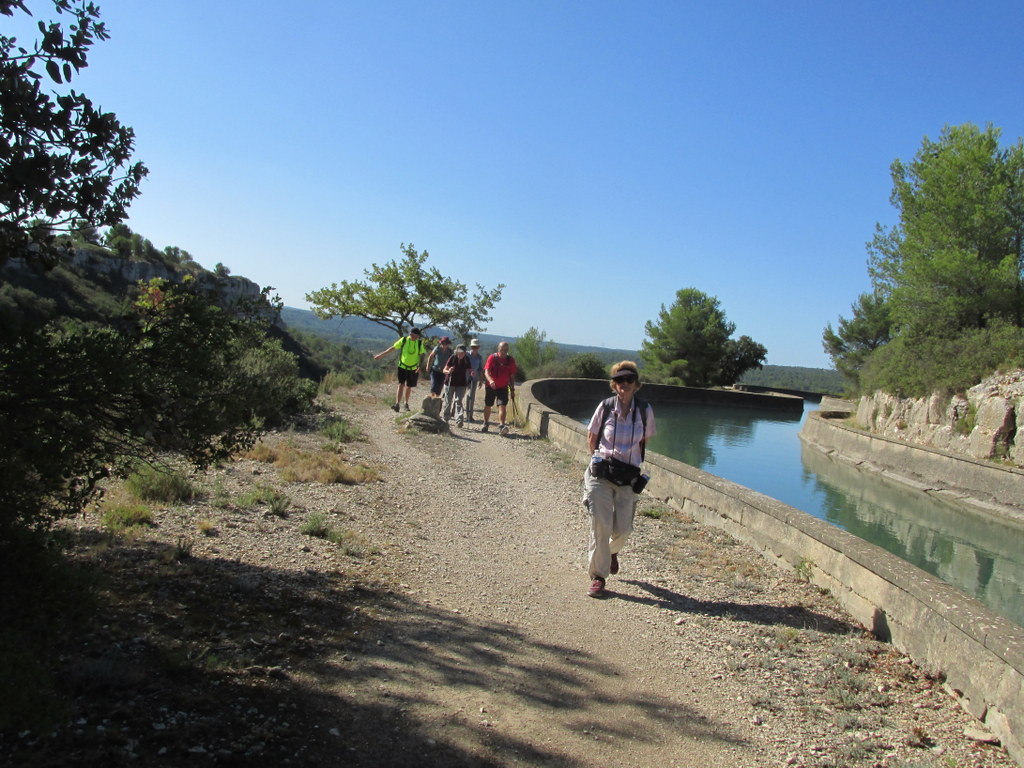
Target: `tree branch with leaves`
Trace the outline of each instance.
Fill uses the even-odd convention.
[[[400,337],[411,327],[455,329],[464,335],[472,330],[482,331],[491,319],[489,312],[500,299],[504,284],[488,290],[478,283],[476,293],[471,298],[466,284],[445,276],[437,268],[425,266],[430,254],[426,250],[418,252],[412,244],[401,244],[403,256],[400,261],[392,260],[381,266],[374,264],[364,271],[366,281],[344,281],[307,294],[306,298],[313,306],[313,313],[324,319],[336,317],[361,317],[393,330]]]
[[[57,85],[66,85],[87,63],[88,51],[95,42],[108,39],[108,31],[99,18],[99,10],[91,1],[52,0],[55,12],[72,17],[67,29],[58,22],[38,22],[39,38],[24,46],[16,38],[0,34],[0,179],[0,264],[16,256],[52,267],[63,252],[57,236],[87,227],[107,227],[123,220],[147,170],[142,163],[129,163],[134,149],[134,130],[121,124],[115,115],[96,108],[90,99],[72,89],[62,93],[43,91],[44,76]],[[13,17],[16,11],[32,15],[23,0],[0,0],[0,14]]]

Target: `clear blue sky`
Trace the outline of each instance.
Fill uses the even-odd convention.
[[[75,86],[136,129],[138,158],[151,170],[127,223],[160,247],[177,244],[208,268],[217,263],[276,290],[289,306],[306,307],[305,294],[343,279],[360,279],[368,265],[399,258],[402,242],[430,251],[430,264],[469,285],[508,285],[486,331],[514,338],[534,325],[555,342],[638,349],[646,324],[686,286],[717,297],[736,330],[767,346],[769,364],[829,367],[820,336],[869,287],[865,247],[877,223],[891,224],[889,164],[913,157],[925,135],[936,139],[945,124],[993,123],[1008,144],[1024,134],[1024,4],[1020,0],[961,2],[538,0],[532,2],[333,0],[262,4],[227,0],[99,0],[112,39],[97,46]]]

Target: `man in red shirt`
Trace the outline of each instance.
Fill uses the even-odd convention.
[[[484,366],[485,388],[485,405],[483,414],[484,422],[481,432],[487,432],[489,428],[489,419],[492,407],[496,400],[498,404],[499,434],[504,435],[510,430],[506,424],[506,409],[510,396],[514,398],[514,378],[517,368],[514,357],[508,354],[509,346],[508,342],[503,341],[498,344],[497,352],[490,355],[487,359]]]

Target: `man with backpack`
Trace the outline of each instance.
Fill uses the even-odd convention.
[[[604,597],[607,576],[619,573],[618,555],[632,531],[637,494],[646,486],[646,476],[641,474],[647,440],[655,434],[654,414],[650,405],[634,395],[641,387],[636,363],[624,361],[612,365],[610,387],[615,394],[599,405],[588,426],[588,444],[593,456],[584,476],[584,505],[591,517],[588,569],[591,581],[587,595],[597,598]]]
[[[508,341],[500,341],[496,353],[489,355],[484,365],[485,387],[485,405],[483,415],[484,424],[480,432],[489,432],[489,422],[492,406],[498,402],[499,434],[506,435],[509,431],[506,422],[506,415],[507,405],[510,397],[514,397],[514,378],[517,368],[515,358],[508,354],[509,346]]]
[[[419,328],[412,328],[407,336],[403,336],[390,347],[373,357],[377,361],[395,350],[401,350],[397,369],[398,383],[396,402],[391,408],[398,413],[404,395],[404,406],[406,411],[410,411],[409,400],[412,389],[417,386],[419,372],[423,367],[422,358],[427,352]]]

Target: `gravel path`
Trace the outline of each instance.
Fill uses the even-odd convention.
[[[535,435],[480,433],[478,422],[442,435],[402,430],[406,418],[389,410],[391,386],[371,385],[336,393],[328,407],[361,430],[365,439],[344,445],[345,461],[375,467],[380,480],[349,485],[291,481],[283,469],[248,457],[200,478],[208,493],[199,501],[158,510],[156,527],[110,542],[94,515],[75,522],[72,557],[97,573],[101,602],[87,631],[78,631],[60,652],[75,696],[64,723],[45,735],[26,732],[0,738],[0,763],[13,765],[194,765],[658,767],[870,766],[936,768],[1014,765],[932,677],[852,624],[828,595],[768,563],[751,550],[659,503],[656,486],[643,494],[635,532],[602,601],[586,597],[585,553],[588,522],[580,503],[582,469]],[[266,445],[317,452],[328,442],[313,431],[268,435]],[[287,493],[291,512],[275,514],[241,499],[255,488]],[[306,534],[315,519],[342,535],[320,539]]]
[[[356,409],[351,416],[373,438],[374,460],[400,470],[366,499],[367,537],[388,530],[388,549],[402,576],[402,610],[380,616],[381,643],[354,657],[356,688],[373,678],[381,708],[395,714],[394,727],[415,729],[429,745],[415,757],[425,761],[435,744],[494,765],[645,766],[1012,765],[1003,754],[964,736],[975,725],[934,680],[854,626],[826,594],[771,565],[717,531],[701,529],[645,492],[635,535],[622,555],[622,572],[610,580],[607,600],[587,599],[585,561],[587,520],[580,503],[581,471],[545,442],[517,432],[507,438],[478,432],[478,423],[448,435],[401,434],[390,410]],[[358,692],[343,682],[344,696]]]

